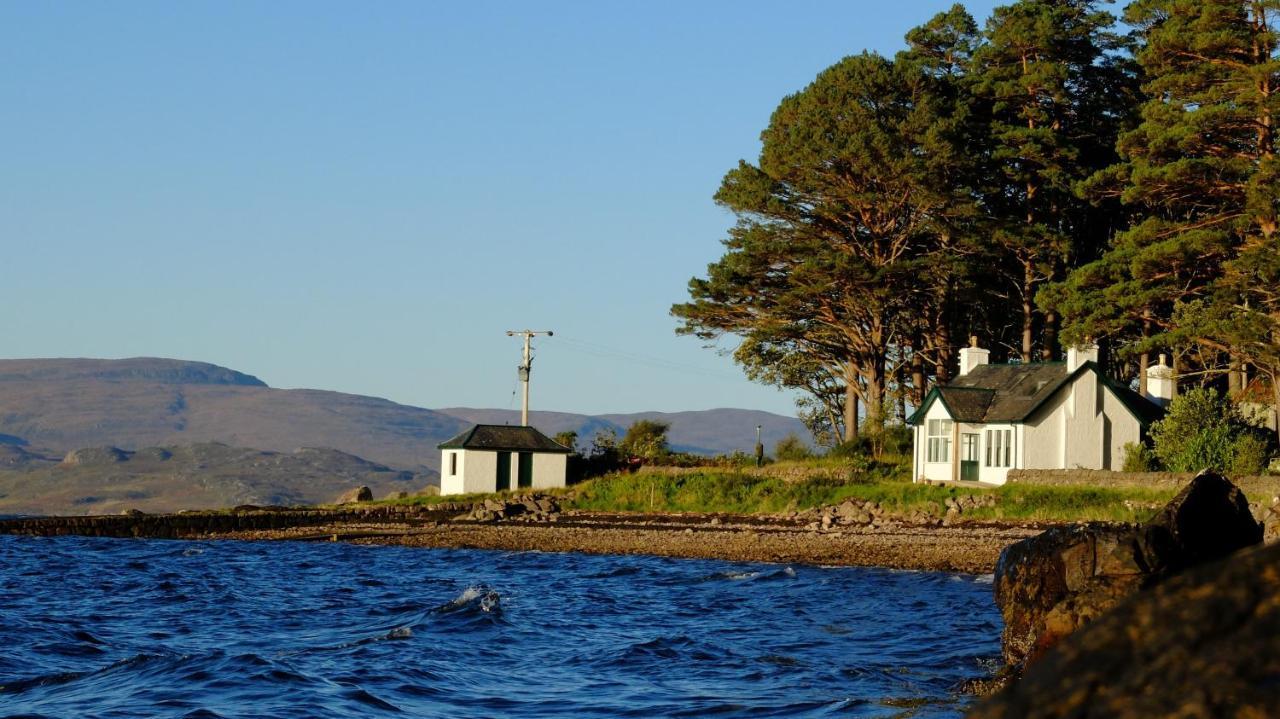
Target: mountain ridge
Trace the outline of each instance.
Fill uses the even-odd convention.
[[[386,399],[327,390],[274,388],[250,374],[204,362],[142,357],[123,359],[36,359],[0,360],[0,443],[34,447],[59,455],[84,447],[115,446],[125,449],[209,442],[283,452],[304,446],[329,447],[395,468],[428,473],[439,471],[439,453],[435,446],[474,423],[518,423],[519,411],[462,407],[431,409],[402,404]],[[768,447],[789,433],[805,434],[800,421],[762,411],[724,408],[679,412],[651,412],[596,414],[532,411],[531,424],[548,434],[573,429],[585,448],[598,431],[621,433],[638,418],[670,422],[672,448],[708,455],[753,450],[757,424]]]

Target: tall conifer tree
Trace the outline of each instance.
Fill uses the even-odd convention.
[[[1068,265],[1105,243],[1106,223],[1097,221],[1097,209],[1078,199],[1076,184],[1112,162],[1111,147],[1125,115],[1127,73],[1117,54],[1125,43],[1113,31],[1115,17],[1098,9],[1099,0],[1022,0],[997,9],[986,27],[986,42],[975,55],[978,92],[991,103],[992,178],[997,180],[987,193],[988,208],[999,224],[992,236],[1005,253],[1004,267],[1022,321],[1018,349],[1023,361],[1052,357],[1057,353],[1056,318],[1051,312],[1039,317],[1034,295],[1043,283],[1060,277]]]
[[[1072,316],[1067,332],[1070,338],[1104,335],[1131,338],[1130,350],[1185,345],[1216,351],[1252,365],[1274,379],[1280,371],[1277,331],[1280,327],[1277,204],[1280,199],[1280,174],[1277,170],[1275,117],[1280,107],[1280,67],[1277,63],[1277,0],[1138,0],[1129,6],[1124,19],[1136,28],[1142,43],[1136,55],[1145,77],[1141,125],[1121,138],[1118,148],[1124,161],[1090,181],[1096,193],[1114,192],[1144,216],[1121,234],[1103,259],[1080,268],[1056,294],[1056,305]]]

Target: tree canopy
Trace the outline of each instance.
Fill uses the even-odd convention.
[[[800,417],[827,443],[880,433],[886,421],[920,402],[931,385],[953,377],[958,350],[975,334],[997,361],[1051,361],[1067,346],[1099,342],[1111,373],[1142,384],[1151,352],[1169,353],[1183,385],[1220,382],[1236,397],[1280,396],[1280,171],[1276,156],[1276,116],[1280,94],[1280,40],[1275,29],[1280,0],[1134,0],[1124,10],[1125,35],[1104,0],[1018,0],[997,8],[982,26],[959,4],[906,33],[905,48],[891,58],[863,51],[838,61],[798,92],[783,98],[761,135],[763,149],[755,162],[742,161],[726,174],[714,200],[736,214],[722,257],[689,283],[689,299],[671,308],[684,334],[740,340],[733,357],[755,381],[801,390]]]

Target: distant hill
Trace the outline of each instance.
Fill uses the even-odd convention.
[[[122,360],[0,360],[0,442],[41,449],[58,456],[76,448],[113,445],[126,449],[211,442],[285,452],[304,446],[333,448],[393,467],[418,471],[439,468],[438,442],[465,429],[465,421],[440,413],[372,397],[324,391],[272,389],[253,376],[209,364],[165,359],[139,358]]]
[[[403,405],[379,398],[317,390],[271,388],[253,376],[207,363],[151,358],[117,360],[79,359],[0,360],[0,443],[35,448],[56,456],[84,447],[113,446],[128,449],[210,442],[286,453],[298,447],[329,447],[395,468],[417,471],[438,471],[439,453],[435,446],[474,423],[517,424],[518,411],[468,408],[433,410]],[[654,419],[671,423],[670,441],[674,449],[704,454],[753,451],[756,425],[761,425],[765,445],[771,447],[786,434],[808,435],[796,418],[737,408],[687,412],[590,415],[533,411],[530,422],[547,434],[576,430],[584,447],[598,431],[612,430],[621,435],[637,419]]]
[[[437,480],[440,455],[437,445],[475,423],[518,424],[518,411],[459,408],[432,410],[398,404],[384,399],[329,391],[274,389],[250,375],[207,363],[151,358],[117,360],[77,359],[0,360],[0,513],[105,512],[134,507],[145,511],[263,503],[283,504],[332,500],[341,490],[362,482],[383,493],[408,482],[414,490]],[[792,418],[750,410],[720,409],[692,412],[590,415],[534,411],[530,422],[547,434],[573,429],[586,449],[597,432],[613,430],[620,436],[638,418],[669,422],[672,448],[706,455],[753,450],[756,426],[761,424],[767,448],[789,433],[806,436],[802,423]],[[62,461],[72,451],[92,461],[68,464]],[[329,449],[297,451],[301,446]]]
[[[530,411],[530,424],[547,434],[569,431],[577,431],[580,445],[588,448],[591,440],[598,432],[612,430],[621,438],[633,423],[643,419],[670,423],[669,442],[674,450],[710,455],[731,453],[735,451],[753,452],[756,439],[756,426],[761,426],[761,435],[768,450],[788,434],[794,434],[807,441],[809,436],[805,426],[797,419],[761,411],[737,409],[714,409],[705,411],[664,412],[649,412],[625,414],[585,415],[571,413]],[[445,408],[438,411],[470,423],[519,424],[519,411],[468,408]]]
[[[108,447],[76,450],[59,459],[10,445],[0,446],[0,514],[113,514],[128,509],[156,512],[230,507],[245,504],[299,505],[331,502],[348,489],[367,484],[379,498],[396,491],[418,492],[428,484],[428,476],[395,470],[331,449],[303,448],[289,454],[233,447],[214,442],[182,446],[145,448],[134,452]]]

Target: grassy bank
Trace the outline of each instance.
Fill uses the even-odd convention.
[[[566,509],[612,512],[679,512],[749,514],[778,514],[839,504],[848,499],[877,502],[890,513],[905,515],[921,512],[940,518],[945,514],[946,500],[967,495],[995,497],[994,505],[966,508],[962,519],[1057,522],[1145,520],[1176,493],[1174,488],[1066,486],[1011,484],[996,488],[957,485],[941,486],[911,483],[907,460],[874,462],[856,458],[825,458],[794,462],[782,462],[760,467],[651,467],[632,473],[611,474],[545,493],[556,494]],[[418,496],[372,503],[430,505],[445,502],[473,502],[493,495],[462,495],[458,496]]]
[[[674,474],[658,470],[606,476],[576,485],[566,502],[569,507],[583,510],[653,512],[722,512],[740,514],[773,514],[837,504],[847,499],[876,502],[891,512],[905,514],[921,511],[941,517],[946,499],[966,495],[995,495],[995,506],[967,509],[965,519],[1057,521],[1134,521],[1144,519],[1175,494],[1173,490],[1138,488],[1113,489],[1109,488],[1009,485],[992,489],[915,484],[901,477],[901,473],[885,467],[856,474],[818,469],[802,479],[744,471],[703,471]]]

